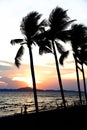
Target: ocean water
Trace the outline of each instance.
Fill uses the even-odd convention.
[[[13,114],[22,113],[20,112],[24,111],[24,105],[27,105],[27,111],[30,112],[35,111],[34,97],[33,92],[0,92],[0,117],[5,116],[7,116]],[[37,93],[38,101],[39,111],[42,110],[54,109],[58,107],[59,107],[62,102],[61,96],[60,92],[39,92]],[[68,105],[72,105],[74,101],[79,100],[78,93],[70,92],[71,93],[66,92],[68,93],[64,93],[66,101],[67,101]]]

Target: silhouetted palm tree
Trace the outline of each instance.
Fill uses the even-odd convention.
[[[70,20],[70,19],[67,14],[67,10],[63,10],[63,9],[59,7],[55,7],[57,8],[53,9],[49,16],[48,22],[49,20],[49,25],[50,29],[48,30],[49,36],[48,36],[51,41],[52,41],[52,45],[55,59],[56,67],[58,76],[59,82],[61,92],[62,100],[65,108],[66,106],[66,102],[64,97],[63,86],[62,82],[61,77],[59,66],[58,60],[57,58],[56,47],[61,54],[66,51],[64,49],[61,44],[61,47],[59,43],[58,45],[59,41],[57,40],[63,40],[61,41],[65,42],[67,41],[69,37],[69,33],[67,27],[75,20]]]
[[[82,45],[80,51],[79,49],[78,59],[78,63],[82,66],[78,68],[80,69],[79,70],[82,72],[83,76],[84,90],[85,97],[86,103],[87,106],[87,90],[86,85],[85,74],[83,65],[85,65],[83,64],[87,65],[87,44],[86,43]],[[87,41],[87,34],[83,36],[86,36],[84,37]],[[85,28],[86,30],[84,31],[87,31],[87,28]]]
[[[63,10],[63,9],[59,7],[55,7],[57,8],[53,9],[49,16],[48,23],[49,28],[43,32],[42,36],[43,40],[43,43],[48,46],[54,55],[56,66],[58,77],[60,87],[62,99],[64,106],[65,108],[66,106],[66,104],[64,96],[63,87],[61,77],[59,66],[57,55],[56,49],[59,49],[57,50],[61,53],[65,52],[65,51],[62,46],[63,45],[60,45],[58,40],[61,40],[65,42],[69,37],[68,36],[69,33],[67,29],[66,31],[66,29],[70,23],[71,23],[75,20],[68,20],[70,19],[67,14],[67,10]],[[41,47],[44,45],[41,45],[40,48],[41,52],[45,50]]]
[[[81,50],[82,45],[86,44],[87,42],[87,27],[86,27],[82,24],[74,24],[71,29],[72,30],[71,37],[71,42],[74,56],[75,60],[76,67],[77,77],[78,84],[79,94],[81,104],[82,104],[81,97],[80,86],[79,81],[78,66],[77,64],[79,63],[78,60],[78,56],[80,55],[78,55],[80,48]],[[83,65],[82,61],[83,63],[83,59],[81,62],[82,63],[82,67],[83,79],[85,82],[84,76]],[[85,97],[86,95],[86,86],[84,81],[84,87]]]
[[[41,18],[41,14],[37,13],[39,12],[33,11],[31,12],[26,16],[23,18],[20,26],[20,31],[21,29],[22,35],[23,33],[25,37],[23,38],[25,39],[15,39],[11,40],[11,43],[12,45],[16,43],[20,44],[21,46],[18,51],[15,58],[15,64],[18,68],[19,67],[21,63],[20,64],[21,59],[21,55],[22,56],[24,51],[22,50],[24,50],[24,46],[22,45],[26,44],[29,50],[30,62],[31,72],[33,85],[34,97],[35,102],[36,112],[38,112],[38,103],[37,99],[36,86],[35,74],[34,69],[33,59],[32,48],[32,44],[34,44],[35,45],[37,40],[35,36],[37,36],[44,30],[44,26],[46,26],[46,21],[44,20],[43,19],[40,23],[39,20]]]

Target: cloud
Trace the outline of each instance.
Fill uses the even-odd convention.
[[[6,70],[10,70],[12,68],[10,66],[6,66],[0,65],[0,71]]]
[[[2,88],[5,87],[7,87],[7,83],[2,81],[0,81],[0,85]],[[2,86],[3,86],[4,87],[2,87]]]
[[[13,65],[13,63],[11,62],[0,60],[0,71],[7,70],[11,70]]]
[[[13,63],[8,61],[0,60],[0,64],[2,64],[9,65],[9,66],[13,65]]]
[[[65,89],[72,90],[78,90],[77,79],[70,79],[72,80],[65,79],[67,80],[62,80],[63,84],[63,88]],[[81,90],[85,91],[84,90],[83,80],[80,80],[80,86]],[[86,81],[87,83],[87,78]]]
[[[1,77],[3,78],[0,78],[0,88],[15,88],[26,87],[27,85],[27,83],[22,81],[16,81],[15,79],[15,81],[10,78],[5,77]]]

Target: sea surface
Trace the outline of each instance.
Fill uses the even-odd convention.
[[[34,97],[33,92],[0,92],[0,117],[11,115],[23,112],[24,110],[24,105],[28,106],[27,107],[27,111],[30,112],[35,111]],[[60,92],[39,92],[37,93],[38,101],[39,111],[43,110],[54,109],[58,107],[62,104],[62,101]],[[68,105],[73,105],[74,101],[78,101],[79,100],[78,93],[70,92],[66,92],[64,93],[65,97],[65,101],[66,100]]]

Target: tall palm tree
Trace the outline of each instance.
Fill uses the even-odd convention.
[[[70,19],[67,14],[67,10],[65,10],[61,9],[63,8],[57,7],[53,9],[49,16],[48,23],[49,28],[46,30],[44,32],[42,36],[44,40],[43,40],[52,51],[52,52],[54,55],[56,66],[57,72],[59,83],[60,88],[61,92],[62,99],[64,107],[66,107],[66,104],[64,95],[62,82],[61,77],[58,60],[56,49],[59,49],[57,50],[61,53],[63,52],[62,45],[60,48],[59,45],[60,45],[58,40],[61,40],[65,42],[69,37],[68,36],[69,33],[67,29],[66,31],[66,29],[70,23],[71,23],[75,20],[70,20]],[[40,49],[42,49],[41,51],[43,50],[40,46]]]
[[[82,24],[73,24],[71,27],[70,36],[71,34],[70,38],[71,37],[70,39],[73,53],[73,56],[75,61],[76,71],[77,79],[77,83],[79,95],[79,97],[81,105],[82,105],[82,103],[81,90],[80,86],[79,71],[78,73],[79,69],[78,71],[79,68],[82,72],[83,76],[84,87],[84,91],[86,100],[87,102],[86,89],[85,77],[84,72],[83,63],[87,64],[87,60],[86,55],[87,57],[87,52],[85,51],[87,47],[86,42],[87,44],[87,27],[86,27]],[[59,62],[63,64],[63,61],[66,56],[64,55],[65,56],[61,56],[60,59],[61,62]],[[82,67],[81,69],[78,65],[79,63]],[[64,58],[61,58],[62,57]]]
[[[24,44],[26,44],[29,50],[30,62],[31,71],[33,86],[34,96],[35,104],[36,112],[38,112],[38,103],[37,99],[36,86],[35,74],[34,69],[33,57],[32,50],[32,44],[34,44],[35,45],[37,40],[35,36],[37,36],[44,30],[44,26],[46,26],[46,21],[44,20],[43,19],[40,23],[39,20],[41,18],[41,14],[37,13],[39,12],[33,11],[31,12],[26,16],[23,18],[21,23],[20,28],[21,31],[24,36],[24,39],[15,39],[11,40],[11,44],[14,45],[16,43],[21,45],[16,55],[15,60],[15,64],[18,68],[19,67],[21,63],[19,62],[21,62],[21,58],[23,54],[24,50],[23,52],[24,48]]]
[[[81,94],[80,89],[79,79],[78,75],[79,77],[78,72],[78,64],[77,66],[78,62],[78,56],[79,50],[82,46],[83,45],[87,43],[87,27],[86,27],[82,24],[74,24],[73,26],[72,24],[71,31],[72,29],[71,34],[71,43],[72,47],[75,60],[76,67],[77,77],[78,84],[79,94],[81,105],[82,103]],[[86,87],[84,83],[84,91],[86,91]],[[83,73],[83,79],[84,77],[84,71]],[[83,67],[82,65],[82,69],[83,71]]]
[[[84,92],[86,103],[87,106],[87,94],[86,81],[85,77],[84,66],[83,68],[84,64],[87,65],[87,44],[83,44],[81,47],[80,51],[79,49],[78,59],[78,63],[82,66],[78,69],[82,72],[83,77],[84,91]],[[86,40],[87,38],[87,33],[85,38]],[[86,29],[87,31],[87,28]]]

